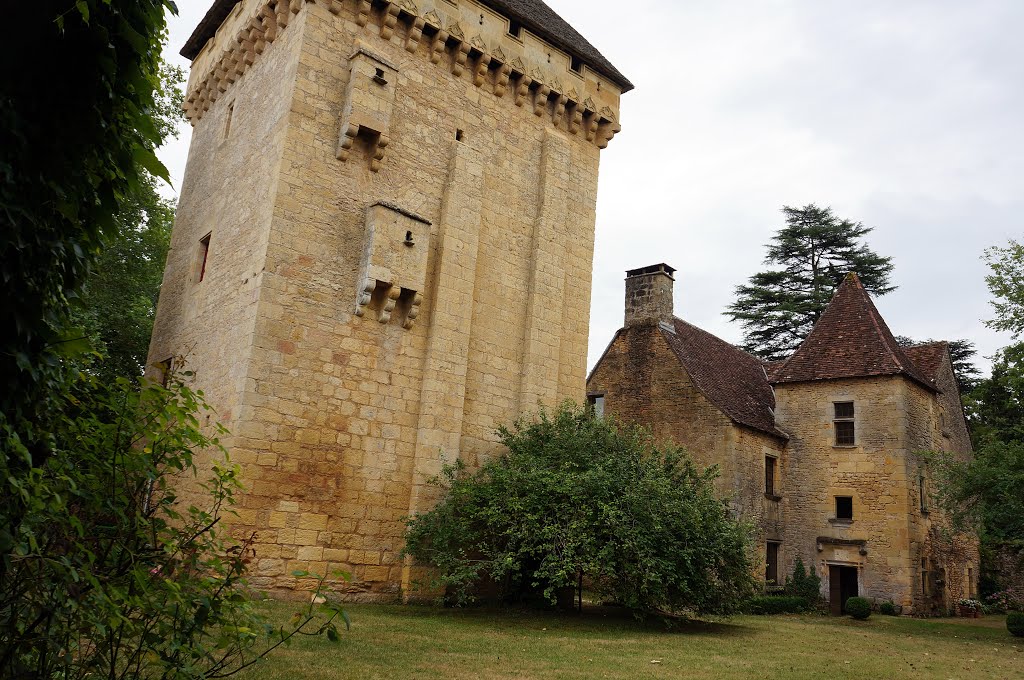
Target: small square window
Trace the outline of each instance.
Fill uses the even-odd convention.
[[[582,73],[583,61],[579,58],[572,55],[570,63],[570,68],[573,72],[578,73]]]
[[[852,497],[844,496],[835,496],[835,503],[836,519],[841,520],[853,520],[853,501]]]
[[[603,394],[592,394],[587,397],[589,407],[595,418],[602,419],[604,414],[604,406],[605,398]]]
[[[510,19],[509,23],[508,34],[515,38],[521,38],[522,25],[518,22]]]

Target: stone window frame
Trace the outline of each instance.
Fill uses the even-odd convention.
[[[209,254],[210,246],[212,238],[212,230],[198,240],[195,273],[195,283],[199,285],[206,277]]]
[[[856,425],[856,404],[855,400],[850,399],[848,400],[836,400],[832,401],[833,443],[834,448],[851,448],[857,446]],[[840,437],[840,425],[849,423],[849,441],[843,441]],[[847,406],[848,404],[850,408],[849,415],[844,414],[840,415],[840,406]]]
[[[780,482],[780,474],[781,465],[779,456],[771,452],[765,452],[764,456],[765,472],[764,476],[765,480],[765,487],[764,492],[765,498],[776,502],[783,500],[779,492],[781,487]],[[768,484],[769,476],[769,461],[773,461],[771,479],[772,483],[770,489]]]
[[[854,497],[852,494],[848,495],[838,495],[833,496],[833,502],[834,516],[830,520],[830,522],[838,524],[851,524],[854,520]],[[849,516],[845,517],[840,517],[840,499],[849,499]]]

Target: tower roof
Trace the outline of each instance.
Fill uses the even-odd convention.
[[[811,332],[796,351],[783,363],[772,371],[772,382],[778,384],[844,378],[894,375],[903,375],[932,390],[936,390],[934,381],[927,378],[897,343],[856,274],[850,273],[846,277]]]
[[[632,90],[634,85],[585,38],[541,0],[479,0],[483,4],[520,23],[530,31],[582,60],[589,66],[615,83],[625,92]],[[195,58],[240,0],[215,0],[179,53],[190,60]]]

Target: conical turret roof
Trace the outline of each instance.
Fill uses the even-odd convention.
[[[904,375],[931,390],[936,390],[935,383],[924,375],[898,344],[855,273],[850,273],[845,278],[811,332],[794,354],[772,371],[772,382],[776,384],[847,378],[892,375]]]

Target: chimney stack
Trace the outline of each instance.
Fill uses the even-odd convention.
[[[673,290],[675,269],[663,263],[627,271],[625,286],[625,316],[624,323],[626,327],[664,322],[671,323],[673,318]]]

